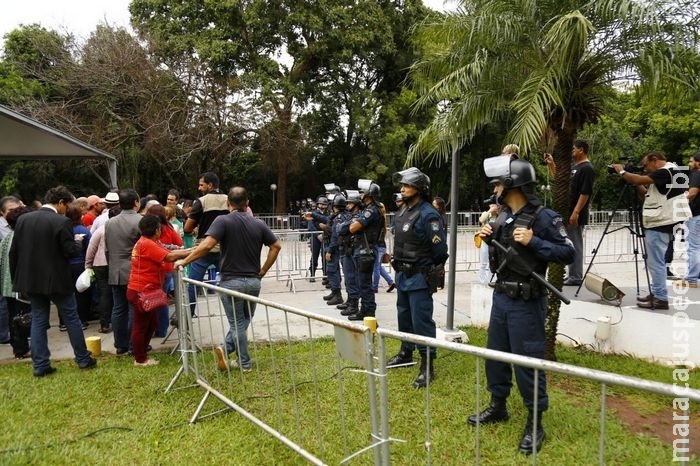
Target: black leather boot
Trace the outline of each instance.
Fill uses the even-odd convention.
[[[524,454],[529,455],[533,453],[533,444],[537,452],[539,452],[546,437],[546,434],[542,426],[542,412],[538,412],[537,417],[537,423],[536,430],[533,430],[533,412],[530,410],[524,432],[519,445],[519,451]],[[535,431],[536,433],[536,440],[535,437]]]
[[[492,397],[492,400],[488,407],[478,414],[473,415],[468,417],[468,423],[473,426],[477,424],[477,420],[479,424],[489,424],[508,421],[509,417],[506,405],[506,399]]]
[[[348,315],[348,320],[353,321],[360,321],[364,319],[364,317],[373,317],[375,316],[375,312],[369,312],[362,309],[359,309],[356,313]]]
[[[355,314],[359,312],[358,306],[359,298],[348,298],[347,303],[347,307],[341,311],[341,315],[346,316],[354,315]]]
[[[335,290],[331,292],[332,296],[327,302],[328,305],[335,305],[342,304],[344,301],[340,290]]]
[[[434,360],[432,357],[428,364],[428,356],[424,355],[421,355],[421,360],[420,364],[419,373],[417,377],[412,384],[413,388],[424,388],[435,379],[434,366]]]
[[[343,303],[336,306],[337,309],[343,310],[347,309],[349,300],[350,299],[348,296],[348,300],[347,300]]]
[[[329,294],[322,297],[324,299],[322,300],[328,301],[335,297],[335,291],[331,290],[331,291]],[[338,302],[337,304],[339,304]]]
[[[388,360],[387,359],[386,366],[387,368],[391,368],[397,366],[411,364],[413,360],[412,352],[402,348],[399,352]]]

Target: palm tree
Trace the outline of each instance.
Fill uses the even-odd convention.
[[[506,141],[519,144],[523,153],[550,143],[556,166],[568,168],[557,170],[554,193],[554,209],[568,219],[569,169],[572,143],[585,124],[595,123],[605,110],[605,103],[620,86],[653,95],[661,83],[672,86],[679,96],[697,86],[698,67],[699,7],[698,2],[670,0],[648,1],[616,0],[461,0],[459,9],[438,22],[425,22],[417,32],[424,51],[424,58],[413,65],[410,76],[419,96],[417,109],[438,108],[437,114],[409,151],[408,164],[428,158],[440,164],[448,159],[453,149],[468,144],[486,124],[501,121],[513,121]],[[547,327],[547,358],[555,359],[554,347],[559,316],[560,301],[551,299]],[[549,274],[549,281],[561,289],[564,266],[552,265]]]

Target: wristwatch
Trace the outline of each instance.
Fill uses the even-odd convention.
[[[621,177],[627,172],[623,169],[619,171],[618,173]]]

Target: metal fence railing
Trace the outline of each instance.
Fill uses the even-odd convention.
[[[182,364],[165,391],[192,380],[201,390],[201,399],[190,419],[191,423],[220,412],[219,403],[234,411],[289,448],[290,453],[312,464],[432,464],[495,464],[491,458],[504,448],[486,437],[483,428],[469,429],[464,420],[458,422],[465,430],[455,432],[453,418],[433,415],[435,406],[466,404],[469,412],[477,412],[485,406],[482,367],[484,360],[491,359],[594,383],[598,388],[598,402],[586,407],[587,418],[593,417],[593,427],[585,433],[564,432],[548,442],[577,442],[576,464],[624,464],[614,456],[620,453],[615,447],[622,434],[607,427],[610,417],[608,387],[618,385],[642,394],[656,394],[673,399],[679,396],[674,385],[489,350],[481,347],[420,337],[380,327],[375,332],[363,325],[308,312],[302,309],[260,298],[256,298],[185,278],[178,271],[176,279],[176,305],[179,317],[178,344]],[[199,319],[190,319],[185,288],[190,284],[228,295],[258,308],[248,331],[253,367],[252,372],[246,374],[239,369],[220,370],[214,348],[224,340],[229,325],[217,297],[204,293],[198,305]],[[464,384],[464,373],[443,372],[440,379],[419,392],[395,382],[396,372],[389,374],[385,364],[390,347],[397,347],[399,339],[429,346],[449,355],[450,364],[475,368],[475,384]],[[685,388],[682,396],[690,401],[680,415],[689,416],[691,403],[700,402],[700,390]],[[674,460],[667,448],[649,455],[647,464],[661,464]],[[464,436],[464,450],[458,455],[444,449],[454,435]],[[411,409],[397,401],[408,389],[413,395],[407,395],[420,407]],[[448,386],[449,390],[437,390],[437,383]],[[222,433],[222,442],[230,439],[230,433]],[[538,454],[534,454],[528,462],[537,463]]]
[[[596,248],[595,262],[600,263],[627,262],[632,261],[636,258],[641,261],[640,238],[627,220],[628,212],[618,212],[607,230],[610,212],[594,212],[591,216],[591,223],[584,228],[584,244],[585,262],[589,263],[592,259]],[[274,273],[277,280],[288,282],[290,289],[295,290],[294,280],[310,279],[309,267],[311,259],[310,236],[320,233],[301,230],[277,229],[275,233],[281,241],[283,246],[275,266]],[[479,249],[474,246],[474,236],[479,230],[478,225],[458,225],[457,234],[457,251],[449,251],[456,259],[456,272],[475,271],[479,269]],[[393,251],[393,234],[386,233],[387,251]],[[323,254],[321,253],[318,260],[319,266],[316,277],[323,277]],[[470,213],[464,213],[463,218],[467,218]],[[271,219],[262,217],[269,224]],[[605,232],[606,237],[600,242]]]

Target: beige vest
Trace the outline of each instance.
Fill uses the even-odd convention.
[[[689,219],[692,215],[686,192],[668,199],[665,194],[660,193],[655,184],[651,184],[647,190],[643,206],[642,214],[643,226],[646,228],[651,228],[675,224]],[[676,165],[668,163],[662,169],[670,169]]]

